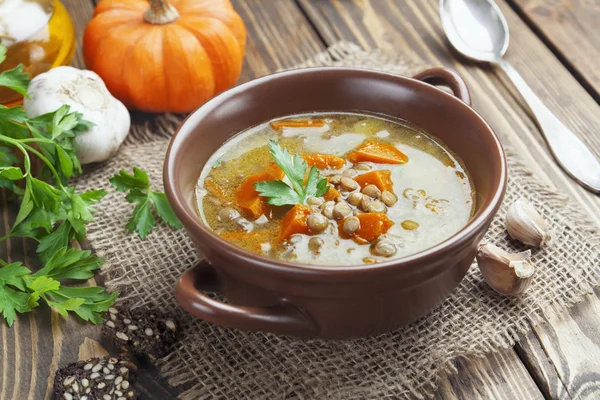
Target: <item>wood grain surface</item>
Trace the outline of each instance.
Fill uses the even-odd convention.
[[[457,372],[440,378],[439,387],[434,399],[461,399],[484,400],[490,399],[505,400],[513,400],[520,399],[535,400],[544,398],[542,393],[538,388],[523,364],[512,349],[505,349],[481,359],[471,360],[458,359],[453,362]]]
[[[600,71],[597,66],[600,59],[600,35],[598,35],[600,18],[600,0],[510,0],[511,5],[519,14],[535,31],[579,80],[586,89],[600,102]]]
[[[353,41],[366,49],[379,47],[427,64],[450,66],[464,77],[471,89],[475,108],[490,122],[505,144],[516,150],[542,180],[569,195],[591,219],[600,223],[600,199],[576,185],[556,166],[539,131],[510,82],[498,71],[462,60],[449,50],[440,27],[436,0],[317,0],[233,0],[234,6],[245,22],[248,30],[248,43],[240,82],[296,65],[340,39]],[[547,324],[536,327],[513,349],[504,349],[483,359],[455,361],[456,373],[440,378],[436,399],[477,399],[600,398],[600,299],[598,293],[575,307],[571,313],[558,316]],[[600,47],[596,36],[581,46],[581,41],[597,32],[597,0],[512,0],[512,4],[499,2],[511,28],[511,44],[507,56],[531,86],[556,114],[600,156],[600,135],[596,134],[600,121],[598,66]],[[90,339],[102,342],[98,327],[83,323],[76,318],[64,318],[42,306],[33,313],[20,317],[12,328],[1,324],[0,399],[49,399],[54,372],[57,368],[100,349]],[[144,399],[175,399],[178,390],[169,387],[152,366],[143,363],[138,385]],[[80,43],[83,31],[93,12],[92,0],[62,0],[75,22],[79,43],[74,65],[83,68]],[[31,267],[37,268],[34,245],[24,240],[10,240],[0,245],[0,257],[8,261],[21,260]],[[16,207],[1,193],[0,236],[8,231],[16,213]]]

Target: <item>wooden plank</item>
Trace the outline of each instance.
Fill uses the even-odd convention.
[[[82,45],[83,35],[85,28],[89,22],[93,14],[94,6],[90,0],[61,0],[61,1],[69,13],[74,24],[77,44],[75,56],[72,65],[78,68],[85,68],[85,64],[83,58]]]
[[[596,0],[509,0],[509,2],[524,20],[542,37],[546,44],[552,48],[555,53],[595,98],[600,103],[600,72],[598,68],[598,60],[600,60],[600,37],[598,33],[598,22],[600,18],[600,2]]]
[[[579,187],[563,174],[553,161],[531,118],[523,108],[518,96],[507,80],[497,72],[456,58],[449,50],[441,29],[437,12],[438,1],[432,0],[423,3],[414,1],[383,2],[358,0],[341,2],[334,0],[315,3],[308,0],[298,1],[328,44],[343,39],[354,41],[366,48],[381,47],[433,65],[444,65],[459,71],[471,88],[475,107],[492,125],[505,143],[516,149],[546,183],[556,186],[577,201],[592,220],[598,221],[599,199]],[[528,368],[540,387],[554,386],[554,391],[546,390],[548,397],[561,397],[562,393],[581,393],[583,388],[599,397],[594,381],[597,377],[594,373],[595,361],[587,350],[591,346],[599,347],[600,335],[588,334],[583,341],[577,340],[581,336],[573,326],[600,326],[600,313],[592,311],[598,309],[599,299],[595,296],[586,300],[587,308],[578,307],[550,326],[536,327],[533,334],[521,343],[520,354],[525,354],[525,349],[532,355],[529,359],[523,356]],[[599,121],[600,108],[563,66],[506,4],[499,3],[509,22],[513,39],[508,54],[509,61],[513,62],[533,88],[564,121],[598,153],[600,149],[595,129]],[[453,387],[451,378],[449,382],[442,382],[441,394]],[[510,388],[522,384],[509,377]],[[486,370],[484,366],[475,361],[474,370]],[[552,87],[547,87],[547,82],[553,82]],[[533,383],[529,381],[529,385],[533,391]],[[515,394],[515,398],[524,398]]]
[[[553,316],[549,323],[534,328],[533,332],[520,342],[517,350],[544,394],[548,398],[584,399],[600,398],[600,303],[599,298],[600,290],[595,290],[595,296],[575,306],[571,312]]]
[[[78,359],[81,344],[88,338],[102,342],[99,327],[84,323],[75,317],[63,318],[43,306],[35,311],[19,318],[12,328],[8,328],[3,322],[0,326],[0,399],[50,399],[55,370]],[[240,82],[270,73],[277,69],[288,68],[323,50],[324,46],[294,2],[240,1],[232,2],[246,23],[249,35],[244,67]],[[179,390],[172,388],[159,376],[156,368],[146,363],[141,363],[137,386],[143,398],[161,400],[175,399]],[[85,68],[81,51],[82,34],[93,13],[93,4],[86,0],[62,0],[74,22],[77,35],[77,50],[73,65],[80,68]],[[0,257],[4,260],[20,260],[33,269],[39,268],[35,251],[35,244],[18,239],[0,243]],[[1,192],[0,237],[8,232],[17,213],[17,207],[7,200],[6,193]],[[268,25],[263,21],[272,21]]]
[[[522,362],[515,355],[513,349],[504,349],[483,359],[473,360],[456,359],[454,363],[457,372],[442,376],[439,380],[439,387],[434,399],[459,399],[482,400],[490,399],[503,400],[526,399],[530,400],[543,399],[542,394],[532,382],[531,377]]]
[[[324,49],[323,44],[296,4],[292,1],[233,0],[232,2],[236,10],[245,22],[248,34],[248,39],[244,61],[244,67],[240,79],[240,83],[261,76],[269,74],[281,69],[290,68]]]

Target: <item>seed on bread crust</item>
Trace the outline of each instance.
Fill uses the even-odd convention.
[[[148,357],[155,360],[168,354],[177,338],[178,328],[177,322],[172,316],[147,308],[139,308],[130,310],[123,306],[112,307],[114,312],[110,311],[105,314],[105,320],[102,329],[102,334],[113,341],[117,346],[125,348],[131,351],[138,357]]]
[[[94,358],[70,364],[58,370],[54,380],[54,398],[64,400],[88,400],[101,399],[114,400],[123,399],[127,400],[136,399],[138,395],[137,390],[131,386],[131,381],[135,379],[137,368],[132,362],[125,358],[115,357],[106,357],[102,358]]]

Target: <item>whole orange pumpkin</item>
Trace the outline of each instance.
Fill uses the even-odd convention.
[[[154,112],[190,112],[217,94],[233,86],[240,75],[245,47],[246,29],[241,18],[234,10],[229,0],[169,0],[102,0],[96,6],[94,17],[86,28],[84,36],[84,56],[87,67],[101,76],[112,94],[131,108]]]

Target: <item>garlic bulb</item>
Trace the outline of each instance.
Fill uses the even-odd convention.
[[[111,95],[101,78],[93,72],[66,66],[61,66],[39,75],[32,80],[28,89],[29,98],[25,98],[24,107],[29,117],[34,117],[54,111],[65,104],[71,106],[71,112],[76,111],[82,113],[84,119],[96,124],[86,132],[79,133],[74,140],[74,145],[77,156],[81,164],[104,161],[116,153],[120,145],[128,134],[130,126],[130,116],[128,111],[122,103]]]
[[[511,205],[506,215],[505,222],[506,228],[511,238],[518,240],[525,244],[538,247],[542,247],[548,243],[551,238],[549,231],[548,224],[528,201],[524,198],[519,198],[515,203]]]
[[[513,296],[520,295],[527,289],[530,284],[535,271],[534,267],[529,260],[532,251],[528,250],[520,253],[510,253],[503,250],[496,246],[489,244],[479,244],[476,256],[479,267],[484,279],[488,285],[497,292],[504,295]]]

